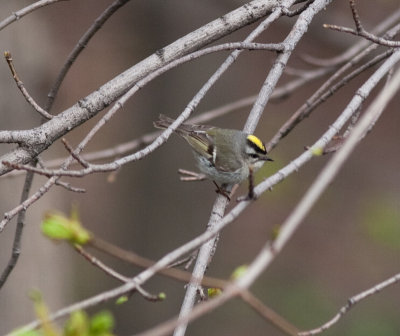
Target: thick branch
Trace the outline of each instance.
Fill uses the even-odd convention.
[[[20,147],[0,157],[0,176],[11,169],[1,163],[4,161],[22,164],[30,162],[34,157],[46,149],[55,141],[70,131],[96,115],[100,111],[108,106],[124,93],[135,83],[153,71],[173,60],[192,51],[200,48],[244,26],[254,22],[268,13],[279,4],[279,0],[254,0],[192,32],[158,51],[144,60],[127,70],[69,108],[46,123],[32,130],[24,132],[28,139],[27,143],[28,147]],[[9,134],[0,133],[0,139]]]

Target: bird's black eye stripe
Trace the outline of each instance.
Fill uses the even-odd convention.
[[[213,144],[209,144],[208,148],[207,149],[207,153],[211,155],[213,155],[214,150],[214,146]]]

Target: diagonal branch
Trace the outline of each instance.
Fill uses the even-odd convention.
[[[360,293],[348,299],[348,303],[340,309],[338,313],[330,320],[321,326],[317,328],[307,331],[300,332],[298,336],[309,336],[318,334],[330,328],[335,324],[346,314],[357,304],[368,297],[376,294],[380,292],[388,287],[398,283],[400,280],[400,273],[397,274],[367,290]]]
[[[12,57],[10,52],[5,50],[4,55],[6,60],[8,64],[12,74],[17,86],[26,100],[42,117],[48,120],[54,117],[50,114],[44,109],[40,107],[28,92],[23,83],[19,78],[19,77],[14,66]]]
[[[347,63],[330,77],[318,90],[314,92],[312,96],[298,109],[292,115],[277,132],[273,137],[266,145],[267,151],[268,151],[275,147],[281,139],[287,135],[291,131],[304,119],[309,116],[315,108],[324,102],[337,91],[344,86],[351,80],[359,75],[359,74],[373,66],[390,56],[394,51],[389,50],[384,53],[378,55],[371,60],[360,66],[345,76],[339,81],[329,88],[330,84],[347,70],[354,62]],[[356,61],[360,61],[359,56],[353,60]],[[363,52],[360,56],[364,56]],[[369,53],[369,50],[365,51]]]
[[[101,270],[106,274],[124,283],[128,283],[131,279],[119,273],[105,264],[97,258],[86,251],[83,247],[79,245],[75,245],[74,247],[76,251],[89,261],[92,264]],[[164,300],[160,296],[151,294],[142,288],[141,286],[137,285],[136,289],[146,300],[154,302]]]
[[[9,276],[15,267],[18,261],[21,251],[21,242],[23,231],[25,225],[25,221],[26,209],[22,209],[18,214],[17,223],[15,231],[12,253],[11,257],[6,267],[3,271],[0,278],[0,290],[7,280]],[[28,198],[30,189],[33,181],[33,172],[27,172],[21,197],[21,203],[25,201]]]
[[[62,83],[66,75],[73,64],[79,55],[87,45],[91,39],[96,33],[113,14],[130,0],[115,0],[95,21],[92,25],[79,40],[77,44],[68,56],[67,59],[48,94],[48,98],[45,105],[45,110],[50,111],[57,94]]]

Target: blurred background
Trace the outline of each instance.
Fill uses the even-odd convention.
[[[72,203],[77,203],[83,224],[97,235],[120,246],[155,260],[204,231],[216,195],[212,182],[181,183],[177,174],[177,168],[195,169],[190,151],[180,138],[172,137],[166,144],[144,160],[123,167],[117,174],[114,182],[110,183],[106,173],[68,181],[87,190],[86,194],[76,194],[55,187],[28,210],[19,263],[0,292],[0,335],[36,318],[28,294],[31,289],[38,288],[52,311],[116,286],[118,282],[91,265],[66,244],[56,244],[41,235],[40,222],[46,210],[57,210],[68,213]],[[373,130],[360,145],[287,246],[251,289],[263,302],[301,329],[309,329],[324,323],[333,316],[349,297],[397,273],[400,248],[400,213],[399,96],[390,104]],[[115,14],[95,36],[73,66],[62,86],[52,112],[59,113],[136,63],[184,35],[245,3],[241,1],[148,0],[130,2]],[[79,39],[111,1],[87,0],[83,1],[63,1],[34,12],[0,31],[0,49],[11,51],[18,72],[26,87],[39,104],[44,104],[46,96],[67,56]],[[208,272],[210,276],[228,278],[236,267],[250,262],[273,232],[286,218],[330,157],[326,156],[315,159],[259,199],[234,223],[222,232],[218,248]],[[102,130],[85,152],[111,147],[153,131],[152,123],[161,112],[175,118],[228,54],[221,53],[208,56],[177,68],[160,77],[139,92]],[[168,298],[162,303],[152,303],[135,294],[126,304],[116,306],[113,302],[91,309],[90,314],[106,308],[113,312],[116,319],[116,335],[128,335],[142,331],[178,314],[185,290],[184,284],[158,275],[143,287],[153,293],[165,292]],[[317,139],[338,116],[372,70],[356,79],[320,107],[270,153],[275,160],[256,175],[259,181],[286,165]],[[400,293],[397,285],[355,307],[343,320],[323,335],[400,335]],[[252,51],[244,53],[203,100],[195,114],[208,110],[257,93],[274,60],[274,53]],[[288,64],[292,68],[311,69],[300,59],[304,53],[322,58],[336,56],[356,42],[358,38],[322,29],[323,22],[354,27],[347,1],[336,1],[315,19]],[[187,335],[282,335],[241,301],[233,301],[190,325]],[[5,61],[0,63],[0,101],[1,129],[27,129],[39,125],[40,120],[18,91]],[[286,100],[268,105],[255,133],[267,142],[282,124],[323,81],[319,80],[298,90]],[[371,29],[398,8],[398,0],[366,0],[357,2],[365,29]],[[0,178],[0,213],[7,212],[19,203],[24,177]],[[286,18],[280,20],[259,38],[258,42],[279,42],[289,32],[296,18]],[[5,267],[10,257],[16,220],[10,222],[0,237],[0,270]],[[210,122],[226,128],[242,128],[251,106]],[[33,1],[1,0],[0,5],[0,21]],[[101,254],[96,255],[126,276],[134,276],[140,270]],[[66,136],[71,145],[76,145],[103,113]],[[63,146],[58,142],[42,156],[45,160],[67,156]],[[239,41],[253,29],[254,24],[227,37],[222,41]],[[46,180],[36,176],[32,193]],[[278,86],[294,78],[288,74],[283,76]],[[1,155],[12,147],[1,145]],[[239,193],[247,192],[244,183]]]

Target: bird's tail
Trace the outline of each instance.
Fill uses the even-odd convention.
[[[165,129],[169,127],[175,120],[166,116],[162,114],[160,114],[158,120],[154,121],[153,126],[160,129]],[[182,123],[175,131],[178,135],[184,136],[193,131],[193,125]]]

